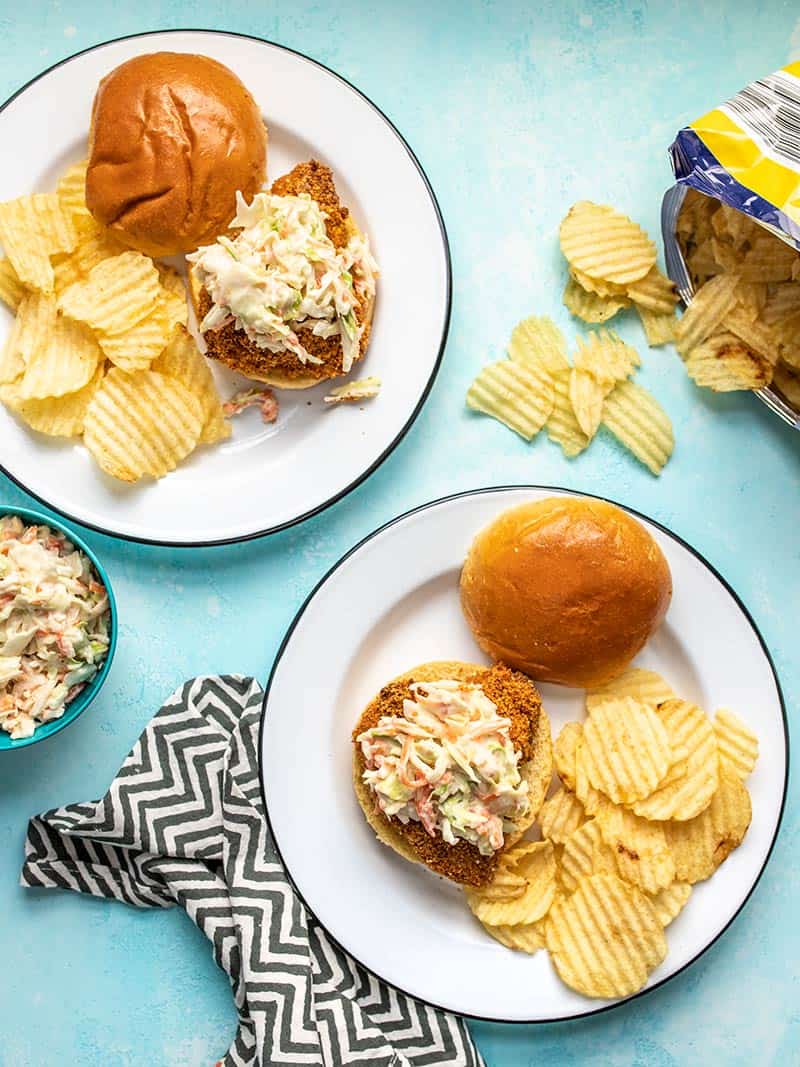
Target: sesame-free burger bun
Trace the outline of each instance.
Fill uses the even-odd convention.
[[[237,189],[249,201],[265,181],[267,132],[256,102],[237,76],[223,64],[203,55],[159,52],[135,57],[112,70],[98,85],[92,112],[85,200],[91,213],[127,245],[154,257],[192,251],[225,231],[234,214]]]
[[[363,712],[353,731],[353,782],[356,798],[370,826],[380,841],[411,862],[422,864],[440,875],[460,884],[478,887],[491,881],[502,851],[514,844],[533,823],[542,805],[552,777],[552,752],[550,724],[536,688],[529,679],[501,665],[490,667],[456,661],[434,661],[416,667],[391,681],[379,691]],[[452,846],[439,837],[431,837],[419,822],[401,823],[381,811],[363,777],[365,761],[356,737],[363,731],[374,727],[382,716],[402,714],[403,700],[412,695],[408,687],[413,682],[434,682],[447,679],[481,685],[485,694],[497,705],[499,714],[511,720],[510,735],[515,748],[521,755],[520,772],[528,787],[529,806],[525,815],[506,836],[503,848],[488,856],[481,855],[477,847],[462,839]]]
[[[479,646],[489,655],[537,679],[579,688],[603,684],[623,671],[659,626],[668,608],[672,592],[671,574],[664,554],[643,525],[620,508],[602,501],[573,497],[554,497],[510,508],[479,533],[472,543],[462,570],[460,586],[462,610]]]

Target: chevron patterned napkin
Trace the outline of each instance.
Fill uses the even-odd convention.
[[[229,976],[239,1016],[237,1037],[220,1063],[226,1067],[264,1067],[287,1064],[330,1065],[368,1064],[389,1067],[436,1065],[479,1067],[483,1063],[462,1020],[413,1000],[378,981],[336,946],[295,898],[279,860],[264,815],[258,779],[258,736],[262,691],[253,678],[205,676],[187,682],[172,695],[144,731],[102,801],[67,805],[30,820],[21,883],[29,887],[64,888],[127,902],[138,907],[170,907],[178,903],[212,942],[215,961]]]

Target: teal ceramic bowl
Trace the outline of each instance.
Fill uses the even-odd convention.
[[[107,678],[116,648],[118,629],[117,607],[109,578],[104,567],[93,551],[73,529],[62,522],[44,514],[23,508],[0,504],[0,516],[17,515],[28,525],[46,525],[64,533],[72,543],[90,559],[100,580],[107,589],[110,609],[109,642],[108,654],[101,668],[92,680],[66,707],[60,718],[38,726],[31,737],[13,741],[5,731],[0,730],[0,757],[5,752],[15,751],[51,737],[67,727],[78,718],[93,701]]]

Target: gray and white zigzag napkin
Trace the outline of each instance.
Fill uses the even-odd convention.
[[[21,883],[30,887],[58,887],[118,900],[140,907],[181,906],[212,942],[215,961],[228,973],[239,1015],[238,1035],[221,1062],[224,1067],[263,1067],[286,1064],[339,1065],[366,1063],[388,1067],[480,1067],[482,1061],[462,1020],[420,1003],[384,985],[339,949],[295,898],[279,860],[264,816],[258,777],[258,734],[262,692],[255,680],[239,676],[205,677],[190,680],[170,697],[141,735],[103,800],[54,809],[30,820]]]

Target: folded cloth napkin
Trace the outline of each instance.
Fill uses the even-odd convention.
[[[280,863],[264,815],[258,777],[258,738],[262,691],[253,679],[239,676],[203,677],[187,682],[171,696],[145,730],[102,800],[68,805],[30,820],[21,883],[29,887],[59,887],[120,900],[139,907],[170,907],[178,903],[212,942],[215,961],[229,976],[240,1020],[235,1040],[221,1062],[224,1067],[263,1067],[287,1064],[347,1065],[357,1063],[395,1067],[438,1065],[477,1067],[483,1063],[462,1020],[427,1006],[381,983],[339,948],[296,899]]]

